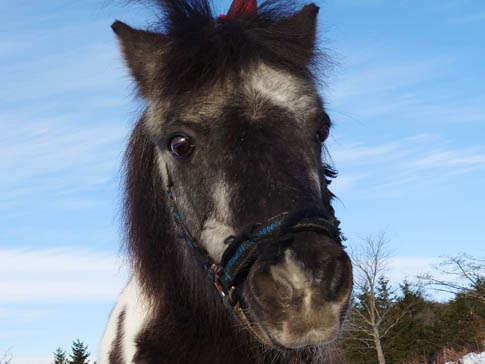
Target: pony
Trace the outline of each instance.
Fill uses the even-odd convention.
[[[99,364],[221,364],[266,363],[289,364],[320,363],[325,359],[328,344],[334,341],[341,329],[352,289],[352,265],[343,245],[338,220],[331,205],[333,196],[328,187],[336,172],[322,161],[331,122],[317,89],[316,66],[319,52],[316,46],[317,5],[311,4],[296,10],[283,2],[269,1],[258,7],[255,0],[234,0],[227,15],[215,16],[208,0],[156,0],[160,23],[149,30],[135,29],[117,20],[112,26],[128,68],[146,107],[135,125],[125,153],[124,216],[127,250],[133,273],[111,313],[101,344]]]

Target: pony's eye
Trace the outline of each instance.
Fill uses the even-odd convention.
[[[316,134],[317,134],[317,138],[320,143],[322,143],[327,139],[329,135],[329,131],[331,122],[329,116],[324,112],[322,116],[321,125]]]
[[[170,152],[177,158],[181,158],[189,155],[193,149],[195,147],[194,146],[190,138],[186,136],[181,135],[177,135],[173,137],[172,137],[169,143],[168,147]]]
[[[329,134],[329,125],[323,125],[318,129],[317,134],[317,138],[320,143],[322,143],[328,138]]]

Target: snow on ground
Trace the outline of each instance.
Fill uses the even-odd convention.
[[[448,362],[444,364],[485,364],[485,352],[481,352],[483,353],[470,353],[466,355],[459,360],[455,362]]]

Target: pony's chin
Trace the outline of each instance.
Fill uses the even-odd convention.
[[[261,343],[280,351],[288,351],[302,349],[324,345],[333,342],[337,337],[340,331],[340,323],[338,320],[332,325],[327,326],[323,328],[312,328],[310,327],[306,330],[296,332],[291,329],[291,321],[301,321],[301,318],[295,317],[287,322],[280,322],[277,326],[269,322],[264,323],[257,319],[256,310],[249,308],[247,311],[249,320],[252,327],[251,332]]]
[[[277,330],[267,335],[272,347],[276,349],[284,351],[301,349],[319,346],[330,343],[335,340],[338,334],[339,330],[337,327],[323,331],[313,330],[309,330],[309,332],[303,336],[298,336],[292,335],[288,332]]]

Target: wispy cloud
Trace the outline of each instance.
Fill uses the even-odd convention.
[[[333,143],[329,146],[336,166],[341,171],[342,185],[336,179],[335,186],[341,190],[349,190],[357,184],[367,183],[371,185],[367,190],[382,191],[386,189],[394,190],[396,186],[412,182],[416,185],[429,183],[448,176],[464,174],[485,168],[485,148],[481,146],[458,147],[451,141],[432,134],[420,134],[415,136],[402,138],[376,145],[366,145],[362,143],[351,142],[347,143]]]
[[[400,142],[390,142],[375,146],[367,146],[362,143],[353,143],[345,145],[332,145],[332,157],[338,164],[357,163],[362,166],[362,163],[375,163],[376,157],[380,160],[389,156],[393,153],[400,149]]]
[[[87,250],[59,249],[0,249],[0,276],[5,278],[0,282],[0,303],[24,302],[33,302],[37,303],[48,302],[98,302],[115,299],[126,281],[127,275],[120,258],[114,256]]]
[[[4,86],[0,90],[0,105],[4,107],[14,102],[43,100],[45,102],[64,101],[69,97],[79,97],[79,91],[89,91],[82,98],[89,97],[89,93],[96,94],[96,92],[116,85],[121,86],[124,69],[117,46],[109,26],[111,18],[100,19],[79,9],[72,15],[76,18],[69,21],[57,9],[48,14],[54,18],[41,20],[38,16],[22,30],[6,33],[0,42],[0,49],[5,57],[0,58],[0,80]]]
[[[387,266],[387,275],[395,284],[399,282],[399,283],[406,279],[410,281],[416,281],[416,277],[421,274],[431,271],[435,265],[442,261],[442,258],[436,257],[405,256],[395,257],[389,258]]]
[[[340,119],[350,119],[357,120],[399,115],[400,119],[412,121],[419,120],[424,123],[435,122],[461,123],[481,121],[485,120],[485,98],[479,93],[471,94],[460,87],[454,87],[454,83],[461,83],[463,77],[457,62],[458,56],[453,54],[444,54],[427,58],[408,54],[401,58],[397,59],[393,55],[384,53],[374,47],[370,47],[365,54],[354,55],[357,59],[351,58],[331,83],[331,87],[327,92],[327,98],[330,110]],[[443,79],[448,80],[443,88]]]
[[[2,177],[0,187],[3,192],[0,198],[1,204],[4,208],[22,200],[21,198],[34,194],[52,192],[59,193],[70,190],[74,192],[115,179],[121,161],[122,142],[126,138],[127,130],[121,125],[105,124],[98,126],[90,124],[86,125],[73,121],[69,117],[39,118],[28,119],[17,115],[13,117],[4,113],[0,116],[0,122],[2,126],[2,134],[0,138],[0,173]]]
[[[336,78],[335,83],[331,90],[332,101],[339,104],[351,98],[358,98],[363,95],[375,97],[375,94],[393,91],[423,83],[433,77],[442,70],[446,69],[446,65],[451,61],[445,58],[435,58],[429,59],[400,61],[391,63],[382,63],[383,56],[379,61],[378,56],[374,56],[363,64],[359,64],[350,68],[345,68],[342,70],[343,76],[340,78]]]
[[[80,47],[75,49],[48,55],[34,59],[4,66],[2,70],[2,83],[9,86],[0,88],[0,96],[3,103],[22,100],[45,99],[74,91],[92,89],[100,89],[104,86],[119,84],[122,66],[113,43],[100,43]]]
[[[117,181],[124,141],[129,131],[123,120],[116,120],[118,110],[131,92],[116,44],[109,29],[110,19],[99,19],[89,22],[79,19],[76,13],[76,20],[60,22],[63,25],[51,26],[50,19],[39,29],[35,29],[35,38],[30,29],[4,37],[0,43],[0,48],[9,52],[0,62],[1,69],[0,80],[5,87],[0,88],[0,123],[2,132],[0,136],[0,191],[0,209],[7,209],[31,202],[33,197],[37,201],[50,194],[50,200],[54,202],[58,194],[64,194],[63,200],[56,203],[67,208],[86,208],[96,203],[93,199],[89,200],[80,197],[80,192]],[[57,13],[70,9],[59,6],[50,16],[63,17]],[[93,34],[102,27],[106,31],[98,38],[93,38]]]
[[[8,308],[0,307],[0,319],[17,319],[22,318],[20,319],[28,318],[26,319],[35,318],[39,318],[44,317],[48,315],[48,312],[39,310],[31,310],[27,311],[23,310],[19,310]]]
[[[435,266],[442,262],[444,258],[437,257],[405,256],[398,256],[389,258],[386,271],[385,276],[390,279],[390,282],[395,289],[406,280],[412,283],[419,282],[418,276],[431,272],[439,279],[448,280],[450,277],[440,272],[436,272]],[[435,300],[442,301],[446,301],[452,298],[454,295],[443,292],[439,292],[431,290],[426,290],[425,293]]]
[[[19,364],[47,364],[52,362],[53,356],[47,357],[49,356],[33,355],[28,356],[26,355],[21,355],[17,356],[12,354],[12,363]]]
[[[351,188],[360,181],[364,180],[370,176],[367,174],[358,174],[352,175],[353,174],[349,175],[339,176],[336,180],[332,180],[331,187],[331,191],[338,196],[339,194],[348,189]]]
[[[485,149],[472,133],[481,131],[480,123],[485,120],[485,100],[483,95],[463,86],[463,74],[458,72],[459,56],[452,54],[425,56],[412,52],[397,59],[394,54],[385,54],[381,47],[369,45],[362,53],[349,53],[351,58],[345,63],[340,75],[335,78],[328,93],[328,108],[335,122],[335,138],[329,142],[329,149],[343,182],[339,185],[338,179],[334,182],[335,192],[349,191],[359,186],[360,195],[365,191],[370,194],[385,192],[396,193],[401,185],[420,186],[451,176],[474,172],[485,167]],[[399,135],[401,130],[421,130],[425,132],[411,137],[390,137],[391,133]],[[384,131],[387,135],[379,135]]]
[[[431,151],[423,156],[404,164],[404,166],[414,169],[427,169],[450,168],[457,168],[469,171],[471,167],[480,168],[485,166],[485,150],[482,148],[468,148],[461,150],[443,150]]]

